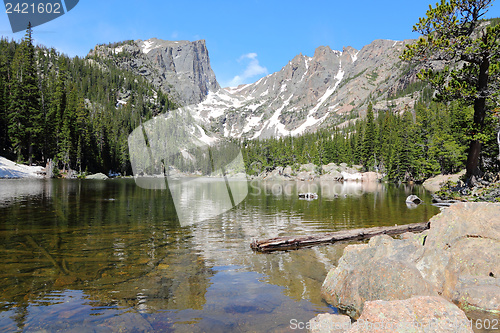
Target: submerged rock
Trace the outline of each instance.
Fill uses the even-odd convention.
[[[318,199],[318,194],[316,193],[312,193],[308,192],[310,193],[301,193],[297,196],[300,198],[301,198],[309,200],[313,200]]]
[[[398,240],[385,235],[372,238],[368,244],[352,245],[346,247],[338,265],[329,272],[322,286],[322,295],[327,302],[343,310],[353,318],[359,317],[367,301],[382,300],[389,301],[406,299],[415,295],[430,296],[441,295],[461,308],[469,315],[482,317],[496,316],[500,315],[500,236],[500,204],[486,203],[457,203],[430,220],[431,227],[428,231]]]

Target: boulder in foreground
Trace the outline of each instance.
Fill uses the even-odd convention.
[[[420,234],[405,235],[404,239],[393,239],[388,236],[379,236],[372,238],[368,244],[352,245],[346,247],[338,265],[329,272],[322,286],[322,295],[327,302],[341,309],[354,318],[359,318],[366,301],[385,300],[383,301],[403,300],[416,295],[425,296],[434,296],[441,295],[449,301],[455,303],[472,318],[496,318],[500,313],[500,236],[500,204],[486,203],[456,203],[430,220],[431,228]]]
[[[473,331],[470,323],[464,312],[455,305],[440,297],[418,296],[404,300],[388,301],[371,301],[366,303],[362,314],[358,321],[352,325],[351,329],[344,331],[347,333],[372,333],[405,332],[440,333],[449,332],[451,333],[460,332],[464,333]]]
[[[425,280],[416,266],[416,262],[423,253],[422,239],[417,236],[403,241],[394,239],[386,235],[373,237],[368,244],[351,245],[345,248],[343,256],[340,258],[338,266],[330,271],[322,286],[322,296],[329,303],[340,309],[352,317],[356,319],[361,315],[365,302],[377,300],[403,300],[416,295],[437,296],[437,290],[429,281]]]
[[[395,332],[436,333],[449,332],[451,333],[460,332],[464,333],[473,332],[472,328],[473,324],[469,321],[464,312],[455,305],[441,297],[433,296],[416,296],[405,300],[383,301],[372,301],[366,302],[363,312],[357,322],[352,322],[348,316],[329,314],[320,314],[310,320],[308,325],[310,333],[382,333]]]

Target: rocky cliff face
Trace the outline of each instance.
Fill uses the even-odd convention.
[[[328,46],[319,46],[312,57],[299,54],[278,72],[269,75],[254,83],[232,88],[225,88],[208,95],[207,99],[192,109],[193,113],[202,121],[210,125],[211,130],[227,137],[264,138],[274,136],[297,135],[330,124],[341,124],[364,113],[369,99],[375,102],[374,110],[384,110],[389,108],[403,110],[407,105],[412,106],[418,95],[396,99],[391,98],[396,91],[401,91],[415,80],[416,71],[409,71],[407,66],[400,61],[399,57],[408,41],[377,40],[358,51],[351,47],[344,48],[343,52],[331,50]]]
[[[88,56],[98,56],[105,59],[112,59],[122,68],[132,71],[145,77],[157,87],[169,94],[175,101],[182,105],[197,104],[204,100],[209,93],[218,91],[219,87],[215,75],[210,66],[209,54],[204,40],[191,42],[187,41],[166,41],[154,38],[146,40],[130,41],[113,45],[98,45]]]
[[[114,60],[119,66],[144,76],[157,87],[168,93],[175,101],[184,106],[210,131],[220,136],[239,138],[265,138],[273,136],[297,135],[329,125],[342,125],[364,114],[369,101],[373,102],[375,111],[392,109],[396,111],[411,108],[420,94],[419,90],[410,94],[400,93],[417,81],[416,76],[418,68],[411,68],[398,59],[408,41],[377,40],[359,50],[347,46],[341,51],[332,50],[327,46],[319,46],[312,57],[300,54],[293,58],[279,71],[263,78],[254,83],[221,89],[211,68],[207,49],[204,41],[165,41],[152,38],[145,41],[139,40],[97,47],[89,54]]]

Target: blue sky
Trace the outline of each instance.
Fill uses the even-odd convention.
[[[254,82],[263,76],[279,70],[298,53],[312,56],[316,47],[326,45],[340,51],[345,45],[359,49],[376,39],[400,40],[419,37],[412,30],[412,26],[425,14],[429,4],[437,1],[421,0],[405,1],[400,0],[316,1],[288,1],[266,0],[227,1],[113,0],[80,0],[79,4],[65,15],[34,29],[35,42],[57,49],[71,56],[84,56],[97,44],[132,39],[148,39],[154,37],[169,40],[192,40],[205,39],[210,54],[211,64],[219,82],[223,86]],[[2,13],[0,19],[0,34],[9,38],[20,39],[25,33],[12,34],[6,13]],[[500,3],[494,3],[487,17],[500,17]]]

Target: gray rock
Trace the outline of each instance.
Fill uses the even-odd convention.
[[[320,180],[325,181],[341,181],[345,178],[344,177],[341,172],[336,171],[332,171],[332,172],[327,173],[320,176]]]
[[[138,40],[129,44],[121,45],[116,48],[105,45],[96,46],[88,55],[98,55],[102,57],[113,58],[118,51],[125,51],[132,55],[131,59],[122,61],[120,67],[142,75],[156,87],[160,88],[182,105],[194,104],[203,101],[210,92],[217,92],[220,88],[210,64],[209,54],[204,40],[192,41],[169,41],[152,38],[144,41]]]
[[[317,177],[318,177],[315,172],[303,171],[301,172],[299,172],[296,177],[297,180],[305,181],[309,181],[313,180]]]
[[[342,333],[351,327],[351,320],[348,316],[344,315],[340,315],[324,313],[325,314],[319,314],[308,322],[309,332],[314,333]]]
[[[473,309],[480,312],[500,314],[500,250],[500,204],[488,203],[457,203],[431,219],[431,225],[426,241],[422,258],[418,260],[417,267],[427,280],[434,284],[442,295],[467,311]]]
[[[406,198],[406,203],[412,203],[417,205],[421,203],[422,203],[422,201],[418,196],[414,195],[411,195]]]
[[[283,173],[286,176],[290,176],[291,178],[293,171],[291,166],[290,166],[288,166],[284,168]]]
[[[326,174],[334,172],[338,172],[339,168],[335,163],[330,163],[330,164],[322,166],[323,172]]]
[[[365,302],[375,300],[394,300],[405,299],[415,295],[437,295],[435,287],[425,280],[416,267],[416,262],[424,251],[418,237],[401,240],[396,240],[388,236],[384,235],[372,238],[368,244],[351,245],[346,247],[337,267],[329,272],[322,286],[321,294],[327,302],[341,309],[353,318],[357,318],[361,313]]]
[[[500,312],[500,243],[500,204],[486,203],[456,203],[430,220],[431,227],[428,231],[412,236],[408,234],[399,240],[386,236],[373,237],[368,244],[352,245],[346,247],[337,267],[330,271],[322,286],[322,295],[327,302],[344,310],[352,317],[357,318],[360,314],[366,301],[404,299],[415,295],[434,296],[439,295],[456,304],[469,315],[479,317],[499,316]]]
[[[301,165],[299,169],[300,171],[311,172],[315,172],[316,168],[316,166],[315,164],[309,163],[310,164],[305,164]]]
[[[417,296],[405,300],[383,301],[370,301],[366,303],[362,314],[356,323],[353,324],[351,328],[345,331],[347,333],[400,332],[406,332],[437,333],[448,332],[452,333],[459,332],[473,332],[470,324],[464,312],[455,305],[441,297]]]
[[[89,175],[85,177],[86,179],[103,180],[104,180],[108,179],[108,176],[104,175],[106,174],[100,173],[96,173],[98,174]]]

